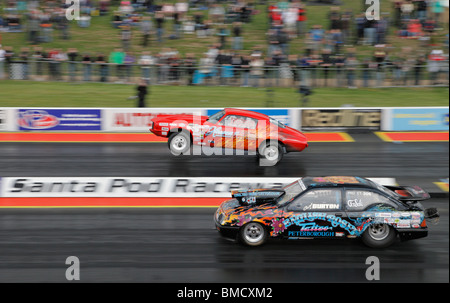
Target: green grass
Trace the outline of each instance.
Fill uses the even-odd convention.
[[[8,81],[0,81],[0,107],[136,107],[136,101],[126,99],[135,94],[135,87],[130,85],[91,83],[82,84],[18,81]],[[268,104],[269,97],[266,88],[220,87],[188,86],[152,86],[147,101],[147,106],[152,107],[263,107],[267,106],[278,107],[298,107],[300,96],[294,88],[275,88],[273,94],[273,104]],[[449,93],[448,88],[401,88],[367,89],[327,88],[318,88],[310,98],[310,107],[338,107],[349,104],[360,107],[388,107],[427,106],[449,106]]]

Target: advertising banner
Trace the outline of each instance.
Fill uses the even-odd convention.
[[[449,108],[437,108],[435,107],[431,108],[426,107],[422,108],[393,108],[391,111],[391,131],[449,131]]]
[[[18,109],[17,114],[16,121],[19,131],[29,130],[44,131],[100,131],[102,128],[102,118],[100,109]]]
[[[297,177],[281,178],[202,178],[136,177],[98,177],[94,178],[86,177],[5,177],[0,190],[0,197],[14,198],[35,197],[108,197],[112,198],[123,197],[145,197],[196,198],[231,197],[230,192],[234,190],[245,190],[262,188],[279,189],[297,180]],[[395,179],[389,178],[370,178],[374,181],[384,185],[395,185]]]
[[[103,130],[110,132],[148,132],[150,126],[151,120],[161,115],[180,114],[190,114],[205,115],[206,110],[193,108],[155,108],[149,109],[127,108],[112,108],[110,109],[103,109],[104,119]]]
[[[7,115],[6,110],[4,110],[0,109],[0,131],[4,131],[7,130],[7,124],[6,117]]]
[[[381,109],[363,108],[338,108],[336,109],[303,109],[300,111],[301,115],[301,124],[299,128],[303,130],[323,130],[327,131],[336,130],[380,130],[382,117],[382,113]]]

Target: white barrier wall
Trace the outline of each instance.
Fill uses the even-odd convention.
[[[255,111],[264,113],[292,127],[305,131],[346,131],[350,130],[389,131],[449,131],[449,107],[422,107],[400,108],[391,107],[381,108],[357,107],[340,107],[338,108],[245,108]],[[0,108],[0,131],[94,131],[117,132],[148,132],[149,124],[154,117],[163,114],[186,114],[211,115],[223,108],[100,108],[96,109],[88,108]]]
[[[159,197],[186,198],[190,197],[203,198],[231,197],[231,190],[244,190],[262,188],[281,188],[299,179],[295,177],[283,178],[200,178],[138,177],[23,177],[6,177],[0,179],[0,197],[9,198],[25,198],[32,197],[37,198],[46,197],[50,198],[63,197],[76,197],[80,198],[97,197],[115,198],[120,197]],[[396,180],[392,178],[368,178],[382,185],[396,185]]]

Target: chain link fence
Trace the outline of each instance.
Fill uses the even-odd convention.
[[[201,67],[174,66],[165,64],[148,65],[126,64],[94,63],[47,61],[15,61],[5,65],[6,77],[13,80],[84,82],[94,82],[136,84],[143,78],[151,85],[219,85],[253,87],[335,87],[361,88],[392,87],[449,86],[449,61],[430,62],[420,65],[397,66],[388,64],[374,67],[350,67],[342,66],[306,68],[284,64],[277,66],[263,66],[255,69],[229,65]]]

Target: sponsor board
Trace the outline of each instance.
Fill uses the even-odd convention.
[[[382,118],[382,109],[366,108],[352,108],[320,109],[309,108],[300,110],[301,120],[300,118],[301,123],[299,129],[306,130],[348,130],[352,129],[365,130],[380,130]]]
[[[391,109],[391,113],[390,130],[395,131],[449,131],[449,108],[433,108],[425,107],[423,108],[395,108]]]
[[[16,123],[19,131],[23,131],[27,130],[48,131],[97,131],[102,130],[102,118],[100,109],[18,109],[17,112]]]
[[[6,110],[1,110],[0,108],[0,131],[3,131],[7,129],[6,112]]]
[[[152,120],[153,119],[161,115],[186,114],[205,115],[207,110],[192,108],[159,108],[145,109],[123,108],[112,108],[110,109],[103,109],[104,120],[103,129],[104,131],[117,132],[149,132]]]
[[[132,197],[191,198],[231,198],[231,191],[257,189],[261,188],[278,189],[299,179],[297,178],[205,178],[131,177],[98,177],[94,178],[84,177],[4,177],[0,189],[0,197],[9,198],[19,198],[34,197],[38,198],[47,197],[103,197],[107,198]],[[394,178],[370,178],[371,180],[384,185],[397,185]]]

